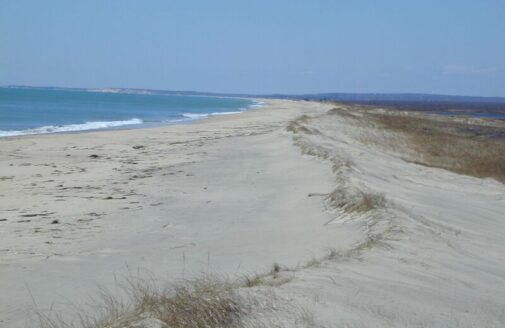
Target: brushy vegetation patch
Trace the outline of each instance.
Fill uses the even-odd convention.
[[[366,130],[371,128],[384,129],[392,134],[387,135],[375,134],[364,141],[382,146],[407,155],[407,159],[415,163],[427,166],[441,168],[462,174],[483,178],[492,178],[505,183],[505,121],[457,117],[446,117],[434,115],[422,115],[418,113],[407,112],[407,113],[390,110],[376,110],[371,106],[347,105],[342,108],[336,108],[329,111],[327,115],[337,115]]]
[[[305,121],[301,120],[297,120],[289,123],[286,128],[286,131],[291,132],[296,134],[299,133],[304,133],[310,135],[317,135],[322,133],[318,130],[314,128],[308,128],[300,123]]]
[[[275,287],[290,282],[292,278],[280,273],[295,270],[275,263],[269,272],[244,277],[234,281],[206,275],[201,278],[162,284],[156,279],[150,276],[144,278],[138,277],[124,279],[124,282],[117,282],[117,286],[124,293],[111,292],[104,289],[100,289],[99,297],[91,300],[91,308],[84,310],[75,305],[71,315],[71,320],[63,317],[61,313],[52,311],[48,314],[39,313],[37,326],[41,328],[137,328],[144,327],[144,320],[149,321],[147,327],[151,327],[152,322],[157,323],[152,327],[189,328],[234,328],[267,327],[255,317],[257,310],[266,311],[273,311],[273,309],[257,309],[258,301],[253,293],[240,292],[246,288],[259,287]]]
[[[419,156],[415,161],[420,164],[446,169],[459,173],[473,176],[494,178],[499,181],[505,182],[505,138],[499,136],[503,133],[505,137],[505,124],[502,128],[495,126],[474,123],[477,121],[466,122],[447,119],[441,120],[434,118],[399,115],[383,113],[381,114],[369,114],[368,116],[381,126],[396,132],[405,134]]]
[[[229,281],[213,278],[205,278],[175,283],[162,287],[152,279],[127,279],[127,283],[122,286],[126,293],[126,298],[122,299],[109,293],[102,293],[100,302],[95,302],[93,314],[78,314],[76,320],[68,321],[57,315],[39,315],[39,327],[44,328],[124,328],[133,327],[141,319],[149,318],[155,320],[172,328],[207,328],[230,327],[239,328],[248,326],[241,319],[250,312],[251,308],[249,300],[237,293],[237,285]]]
[[[339,187],[326,196],[326,200],[330,207],[335,208],[339,208],[348,213],[363,213],[386,207],[386,199],[382,194],[367,192],[351,188]]]
[[[270,271],[265,273],[247,277],[238,281],[232,281],[206,276],[202,278],[177,282],[162,286],[154,279],[129,278],[120,287],[126,292],[126,297],[122,298],[103,289],[99,299],[92,300],[93,306],[91,313],[77,309],[72,322],[53,312],[49,315],[39,314],[39,323],[32,326],[43,328],[184,328],[245,328],[290,327],[294,324],[298,327],[324,327],[317,323],[312,313],[305,308],[289,308],[290,320],[272,321],[263,315],[270,311],[275,312],[275,306],[269,305],[258,308],[259,301],[254,293],[239,293],[243,288],[262,287],[275,287],[291,281],[293,277],[286,276],[286,273],[319,266],[328,261],[346,260],[359,255],[363,249],[371,247],[371,241],[367,239],[349,250],[339,251],[329,248],[327,254],[320,258],[313,258],[304,264],[294,267],[288,267],[274,263]]]
[[[145,313],[149,313],[154,317],[174,328],[205,327],[240,327],[240,317],[249,311],[246,300],[241,297],[236,293],[233,285],[227,282],[209,279],[200,279],[176,285],[167,290],[160,291],[155,288],[146,289],[144,284],[134,285],[134,294],[135,308],[140,309]]]

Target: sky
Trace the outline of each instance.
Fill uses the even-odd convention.
[[[228,0],[172,0],[114,1],[92,0],[80,1],[58,0],[0,0],[0,85],[20,85],[74,87],[115,87],[243,93],[319,93],[323,92],[384,93],[425,93],[486,96],[505,96],[505,0],[499,0],[358,0],[354,1],[324,0]]]

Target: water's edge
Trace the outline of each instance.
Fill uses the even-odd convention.
[[[36,90],[40,94],[33,96],[29,94],[15,95],[9,99],[9,94],[3,94],[3,102],[0,102],[0,123],[4,123],[0,131],[0,137],[15,137],[29,135],[38,135],[72,133],[82,133],[82,132],[147,128],[178,124],[185,124],[216,116],[239,114],[252,108],[262,107],[264,103],[257,99],[242,97],[205,97],[179,96],[159,97],[160,95],[139,95],[138,99],[107,99],[108,103],[99,98],[93,98],[92,94],[100,94],[92,91],[78,93],[75,102],[68,98],[64,100],[56,98],[42,99],[46,94],[39,95],[46,90]],[[235,104],[228,102],[224,98],[242,100],[242,103]],[[203,100],[186,100],[190,98],[210,98],[208,105]],[[50,96],[54,97],[54,90],[47,90]],[[218,98],[225,100],[222,104],[218,102]],[[138,95],[126,94],[127,98]],[[29,92],[29,90],[21,90],[21,92]],[[3,89],[4,93],[10,91]]]

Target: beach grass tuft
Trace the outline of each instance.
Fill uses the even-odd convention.
[[[121,286],[126,295],[124,299],[106,291],[101,291],[99,301],[95,301],[92,314],[82,314],[86,311],[79,311],[77,318],[72,321],[68,321],[53,313],[49,315],[38,314],[39,328],[124,328],[135,327],[141,321],[147,318],[155,321],[172,328],[204,328],[231,327],[238,328],[247,326],[241,319],[250,311],[250,304],[246,297],[239,295],[236,284],[222,279],[205,277],[197,279],[183,281],[166,285],[162,287],[153,279],[130,278]]]

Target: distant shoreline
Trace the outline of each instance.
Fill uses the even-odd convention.
[[[13,85],[0,86],[2,88],[39,89],[70,90],[96,92],[94,90],[114,90],[118,92],[142,94],[156,94],[194,96],[224,97],[229,98],[257,98],[303,100],[331,100],[343,102],[353,102],[357,103],[374,102],[414,102],[477,103],[496,103],[505,104],[505,96],[488,96],[460,95],[425,93],[363,93],[341,92],[290,93],[251,93],[237,92],[233,93],[227,92],[214,92],[179,90],[165,90],[159,89],[137,88],[108,87],[98,88],[94,87],[84,88],[77,88],[53,86],[35,86]]]
[[[2,96],[0,103],[0,137],[12,137],[28,135],[37,135],[99,131],[147,128],[178,124],[186,124],[209,117],[242,113],[252,108],[262,107],[264,103],[257,99],[215,97],[211,96],[152,94],[132,92],[104,92],[75,89],[15,88],[0,89]]]
[[[261,99],[276,99],[337,102],[352,105],[378,106],[398,110],[426,112],[441,115],[465,115],[482,118],[505,119],[505,97],[487,96],[470,96],[416,93],[322,93],[300,94],[286,94],[278,93],[264,94],[207,92],[195,91],[175,91],[154,89],[109,87],[103,88],[71,88],[48,86],[14,86],[0,86],[0,88],[39,89],[119,94],[157,95],[183,96],[254,100]]]

